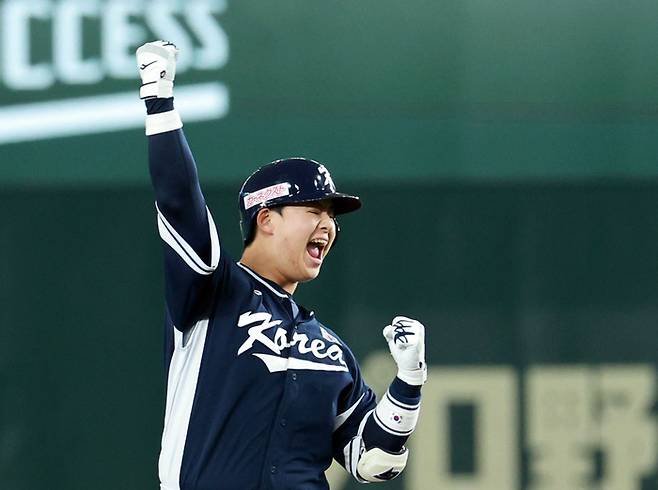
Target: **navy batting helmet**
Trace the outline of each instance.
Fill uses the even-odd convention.
[[[289,158],[275,161],[261,167],[245,180],[239,193],[240,226],[243,240],[246,245],[253,240],[255,218],[261,208],[327,200],[331,201],[334,214],[338,215],[354,211],[361,207],[361,200],[357,197],[337,192],[332,179],[327,169],[321,163],[305,158]]]

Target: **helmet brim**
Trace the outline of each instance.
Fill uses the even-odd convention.
[[[325,199],[331,201],[334,214],[339,215],[349,213],[359,209],[363,206],[359,197],[341,193],[335,193],[325,197]]]
[[[319,199],[297,200],[290,202],[280,204],[284,206],[288,204],[292,205],[326,201],[330,201],[334,215],[340,215],[349,213],[357,210],[362,207],[362,203],[359,197],[341,193],[331,193],[323,196]]]

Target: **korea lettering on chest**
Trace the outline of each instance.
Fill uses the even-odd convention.
[[[343,350],[337,338],[330,333],[312,316],[304,321],[292,324],[288,323],[267,311],[245,311],[239,315],[237,326],[243,334],[244,339],[236,352],[237,356],[251,355],[261,360],[267,368],[270,373],[284,371],[290,369],[324,371],[338,371],[347,372],[348,368],[343,355]]]

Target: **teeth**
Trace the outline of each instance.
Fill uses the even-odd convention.
[[[313,239],[315,240],[311,240],[310,244],[311,243],[315,245],[324,246],[322,247],[326,246],[327,242],[326,242],[322,240]]]

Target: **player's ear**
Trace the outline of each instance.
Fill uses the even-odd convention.
[[[267,208],[262,208],[258,213],[256,217],[256,227],[264,233],[271,236],[274,232],[275,227],[274,218],[274,214],[271,209]]]

